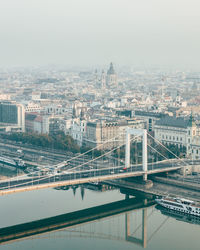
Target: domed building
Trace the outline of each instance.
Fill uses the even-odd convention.
[[[108,69],[107,74],[106,83],[107,87],[116,87],[117,85],[117,76],[114,69],[112,61],[110,64],[110,68]]]

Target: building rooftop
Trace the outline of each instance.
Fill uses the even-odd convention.
[[[166,119],[168,115],[163,113],[157,112],[152,112],[139,110],[135,110],[135,115],[138,116],[145,116],[159,118],[166,117]]]
[[[190,119],[186,119],[182,117],[177,117],[179,118],[173,117],[168,116],[170,117],[165,117],[157,121],[156,120],[156,125],[164,126],[175,127],[184,128],[191,127],[192,125],[192,121],[190,116]]]

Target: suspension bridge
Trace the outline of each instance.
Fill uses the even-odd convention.
[[[49,171],[40,175],[41,171],[34,171],[31,176],[28,174],[7,179],[0,182],[0,195],[10,194],[16,192],[21,192],[45,188],[49,188],[70,185],[75,185],[90,182],[101,182],[107,180],[118,179],[132,177],[143,176],[144,181],[146,181],[148,175],[153,174],[178,170],[179,169],[184,166],[188,166],[188,162],[176,156],[176,155],[160,142],[156,140],[144,129],[139,129],[127,128],[125,136],[126,138],[125,142],[104,153],[99,156],[90,158],[87,157],[89,153],[93,155],[94,150],[98,149],[99,146],[72,158],[50,167],[51,171]],[[130,147],[131,143],[141,141],[142,141],[142,163],[138,164],[131,164],[130,156]],[[147,136],[158,145],[173,155],[174,159],[169,159],[154,147],[148,143]],[[147,147],[152,151],[163,157],[160,161],[148,163],[148,154]],[[125,146],[125,158],[124,160],[113,158],[113,152]],[[118,138],[112,138],[112,139],[101,144],[102,149],[106,143],[111,143]]]

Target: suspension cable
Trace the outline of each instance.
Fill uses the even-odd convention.
[[[113,141],[120,136],[122,136],[126,133],[122,133],[118,135],[117,136],[110,139],[104,142],[103,142],[95,147],[83,153],[78,155],[78,156],[73,157],[65,161],[59,163],[55,165],[52,166],[55,167],[58,165],[63,164],[61,163],[65,164],[64,163],[66,164],[71,161],[85,155],[86,154],[87,154],[92,151],[98,148],[104,144],[108,143],[112,141]],[[11,181],[15,179],[19,177],[15,176],[13,177],[12,177],[6,180]],[[27,174],[23,174],[25,175],[20,175],[20,178],[27,176]],[[62,167],[63,167],[63,165],[59,167],[56,168],[58,169]],[[38,172],[38,170],[34,171],[32,173]]]
[[[90,162],[92,162],[104,156],[105,155],[106,155],[121,147],[125,145],[125,144],[126,143],[122,144],[115,148],[105,153],[105,154],[95,158],[96,159],[93,159],[87,162],[74,167],[74,168],[71,169],[75,169],[77,168],[87,164]],[[35,180],[33,180],[33,179],[27,182],[18,184],[11,186],[10,187],[10,188],[15,187],[22,185],[29,184],[29,183],[33,183],[43,180],[50,178],[50,177],[48,174],[47,176],[45,176],[42,178]],[[131,141],[135,140],[141,135],[137,135],[139,136],[136,136],[129,141]],[[0,190],[9,189],[6,187],[2,187],[4,188],[0,188]],[[57,175],[55,174],[51,176],[52,177],[54,177]],[[69,170],[71,170],[70,168]]]
[[[151,135],[147,132],[147,134],[159,144],[163,147],[169,152],[174,155],[177,159],[181,161],[185,164],[186,164],[187,167],[188,164],[186,162],[175,154],[165,146],[158,140]]]
[[[150,145],[148,144],[147,144],[150,148],[156,152],[167,160],[169,160],[169,159],[158,151]]]

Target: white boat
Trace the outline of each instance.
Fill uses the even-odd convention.
[[[167,208],[168,209],[183,213],[191,215],[198,216],[200,217],[200,203],[196,202],[187,199],[176,197],[178,198],[166,197],[161,197],[163,198],[159,198],[155,199],[156,202],[163,207]]]

